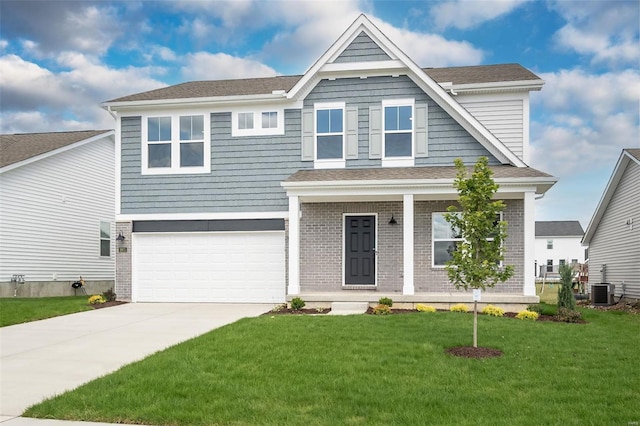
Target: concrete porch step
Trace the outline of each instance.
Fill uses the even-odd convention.
[[[331,310],[329,315],[343,315],[362,314],[366,312],[369,306],[368,302],[331,302]]]

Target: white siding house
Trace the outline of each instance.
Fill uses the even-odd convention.
[[[547,273],[557,274],[559,269],[559,265],[564,263],[569,264],[581,264],[585,262],[585,248],[581,246],[581,241],[584,234],[583,228],[578,221],[537,221],[535,225],[535,246],[536,268],[536,277],[542,277]]]
[[[7,135],[1,135],[0,141],[0,296],[29,296],[73,294],[70,283],[84,277],[87,291],[103,291],[113,286],[115,267],[115,238],[113,234],[115,211],[115,188],[114,131],[81,131],[71,132]],[[21,276],[26,284],[15,285],[15,276]]]
[[[583,244],[589,245],[590,283],[606,282],[615,285],[614,295],[631,299],[640,300],[640,149],[626,149],[622,152],[583,238]]]

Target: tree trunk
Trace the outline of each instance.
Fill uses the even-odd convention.
[[[474,313],[473,338],[473,347],[476,348],[477,348],[477,301],[474,301]]]

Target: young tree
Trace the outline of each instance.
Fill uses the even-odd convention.
[[[446,263],[448,277],[457,289],[479,289],[484,290],[508,279],[513,275],[513,265],[501,265],[504,260],[504,248],[503,243],[507,236],[507,223],[500,220],[500,213],[506,205],[500,200],[492,200],[499,187],[492,178],[493,173],[486,157],[480,157],[475,165],[471,176],[467,177],[467,170],[460,158],[454,161],[458,173],[453,185],[459,193],[460,212],[456,206],[450,206],[444,217],[463,241],[458,242],[452,254],[452,259]],[[477,302],[474,302],[474,324],[473,347],[477,347]]]
[[[576,303],[572,288],[573,288],[573,279],[574,273],[572,267],[565,263],[559,266],[559,273],[561,282],[561,286],[558,295],[558,300],[557,305],[559,309],[563,307],[572,310],[576,310]]]

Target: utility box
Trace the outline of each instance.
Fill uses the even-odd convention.
[[[614,304],[614,299],[615,285],[608,283],[599,283],[597,284],[591,284],[591,303],[595,306],[606,306]]]

